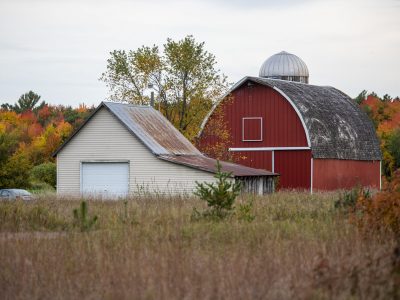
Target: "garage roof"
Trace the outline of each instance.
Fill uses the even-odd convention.
[[[150,149],[152,153],[159,155],[163,154],[184,155],[197,155],[201,154],[199,150],[194,147],[161,113],[149,106],[141,106],[129,104],[124,104],[112,102],[103,102],[103,105],[109,109],[128,130],[136,136]]]
[[[68,143],[90,120],[101,108],[107,109],[125,128],[148,148],[154,155],[163,160],[201,170],[215,173],[216,169],[216,160],[206,157],[183,136],[160,112],[149,106],[143,106],[110,102],[102,102],[84,123],[65,141],[53,155],[56,156]],[[251,168],[236,164],[225,162],[221,162],[223,172],[232,172],[233,176],[241,177],[242,176],[273,176],[277,174],[263,170]]]
[[[203,155],[197,155],[193,156],[189,155],[182,156],[160,155],[159,157],[160,159],[179,164],[202,170],[213,173],[215,173],[216,169],[217,160],[207,157]],[[230,173],[235,177],[261,176],[273,176],[278,174],[274,173],[264,170],[252,168],[228,162],[220,161],[222,171]]]

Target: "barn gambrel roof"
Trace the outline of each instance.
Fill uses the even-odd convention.
[[[371,121],[368,117],[350,97],[337,89],[329,86],[317,86],[295,82],[257,77],[245,77],[232,87],[230,93],[245,84],[249,82],[257,83],[271,88],[275,90],[290,102],[298,115],[302,123],[306,133],[308,143],[314,158],[323,158],[357,160],[381,160],[381,156],[380,145],[373,125]],[[206,119],[203,124],[203,128],[207,121]]]

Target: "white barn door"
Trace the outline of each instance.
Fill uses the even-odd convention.
[[[129,187],[129,162],[82,162],[81,183],[81,191],[83,196],[89,196],[107,198],[113,198],[124,197],[128,195]]]

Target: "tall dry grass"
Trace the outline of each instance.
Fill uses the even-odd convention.
[[[251,222],[242,221],[235,215],[220,222],[204,219],[194,221],[191,217],[193,209],[204,210],[204,204],[199,200],[192,198],[152,198],[130,199],[126,202],[89,202],[90,215],[98,215],[99,219],[94,230],[82,233],[71,225],[73,221],[72,210],[80,205],[77,201],[57,200],[49,196],[30,204],[16,203],[0,203],[0,298],[5,299],[387,299],[396,297],[396,277],[392,269],[393,254],[396,244],[392,237],[378,234],[362,235],[347,220],[347,216],[335,211],[333,204],[337,195],[328,193],[315,195],[282,192],[266,197],[255,198],[252,213],[256,218]]]

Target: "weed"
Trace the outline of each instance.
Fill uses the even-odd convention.
[[[25,203],[21,201],[17,201],[13,202],[0,202],[0,229],[3,230],[15,231],[32,230],[63,230],[67,229],[68,225],[67,221],[63,220],[58,214],[52,211],[41,203]]]
[[[254,198],[252,198],[246,203],[240,203],[237,209],[237,216],[240,221],[242,221],[251,222],[255,220],[255,215],[253,214]]]
[[[77,208],[73,210],[74,224],[75,226],[80,228],[81,231],[88,231],[92,229],[94,227],[98,220],[98,216],[96,215],[91,218],[89,217],[88,212],[88,205],[86,201],[82,201],[80,205],[79,209]]]
[[[371,198],[371,194],[370,191],[359,186],[356,187],[349,191],[345,191],[340,194],[339,193],[339,198],[335,201],[334,206],[337,209],[346,210],[344,211],[353,210],[356,206],[356,204],[359,197],[363,197],[367,199]]]
[[[31,203],[0,203],[0,257],[0,283],[1,299],[55,299],[64,298],[75,299],[98,298],[117,299],[250,299],[399,299],[400,251],[395,238],[389,233],[381,235],[372,230],[370,235],[365,235],[348,221],[348,216],[332,210],[334,202],[338,197],[337,193],[322,193],[280,192],[271,195],[238,200],[229,217],[217,222],[204,219],[202,207],[206,207],[206,202],[197,198],[165,197],[131,198],[126,204],[122,201],[89,201],[88,220],[97,215],[96,229],[82,233],[60,234],[56,232],[34,232],[43,228],[53,228],[52,216],[68,225],[76,223],[72,213],[81,203],[67,199],[61,200],[49,195]],[[238,221],[240,204],[249,204],[250,199],[253,205],[252,209],[243,210],[257,216],[252,222]],[[191,213],[201,221],[191,222],[189,217]],[[130,226],[131,219],[139,222],[141,226]],[[61,226],[46,230],[60,231]],[[31,224],[45,224],[37,229]]]

